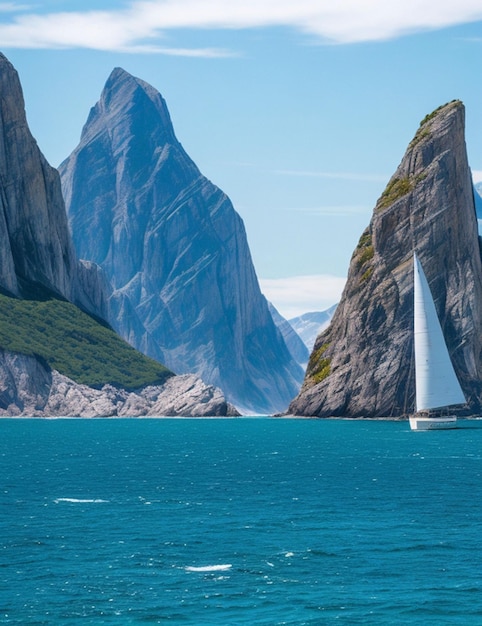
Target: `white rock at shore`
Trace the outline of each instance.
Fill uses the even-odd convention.
[[[50,371],[33,357],[3,351],[0,355],[0,416],[45,417],[115,417],[170,416],[202,417],[207,416],[234,416],[239,415],[235,408],[227,403],[221,390],[211,385],[206,385],[198,376],[191,374],[170,377],[164,384],[148,386],[137,390],[128,390],[107,384],[98,389],[77,383],[56,371]]]

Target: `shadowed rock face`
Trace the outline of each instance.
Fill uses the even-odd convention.
[[[48,292],[67,299],[100,316],[106,313],[106,283],[99,268],[78,262],[68,225],[58,172],[48,164],[31,134],[26,119],[22,90],[17,73],[5,56],[0,54],[0,288],[20,297],[33,297]]]
[[[250,255],[243,223],[225,194],[202,175],[176,139],[165,102],[157,91],[144,82],[117,68],[110,75],[99,101],[91,111],[83,131],[80,144],[59,169],[74,240],[79,256],[100,264],[113,284],[114,290],[111,300],[110,322],[132,345],[164,363],[176,373],[195,372],[207,382],[221,387],[230,401],[248,411],[271,412],[285,409],[299,388],[303,376],[301,368],[292,359],[261,295]]]
[[[0,53],[0,242],[0,285],[14,295],[22,295],[22,283],[37,283],[71,300],[76,299],[75,288],[76,259],[68,228],[58,172],[47,163],[30,132],[26,120],[23,96],[17,73],[8,60]]]
[[[467,159],[464,135],[464,108],[461,102],[455,101],[440,108],[422,122],[401,163],[376,205],[370,225],[362,235],[351,260],[347,284],[330,327],[317,338],[301,392],[289,408],[290,413],[323,417],[332,416],[368,417],[405,415],[414,409],[413,322],[413,252],[419,256],[435,299],[435,303],[452,359],[472,412],[481,411],[482,271],[473,190]]]

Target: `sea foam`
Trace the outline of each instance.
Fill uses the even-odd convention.
[[[207,572],[224,571],[229,570],[232,566],[232,564],[218,564],[220,565],[197,566],[186,566],[185,569],[186,571],[195,572]]]
[[[61,502],[78,503],[105,503],[109,502],[108,500],[100,499],[87,499],[67,498],[57,498],[53,501],[57,504]]]

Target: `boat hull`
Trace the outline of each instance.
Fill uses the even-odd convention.
[[[452,429],[457,428],[457,417],[452,415],[453,416],[437,417],[409,416],[409,421],[411,430],[418,431],[438,430],[447,429]]]

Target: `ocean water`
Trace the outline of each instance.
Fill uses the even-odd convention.
[[[284,625],[351,624],[469,625],[482,623],[482,422],[467,422],[458,430],[412,434],[406,423],[375,421],[260,419],[0,420],[0,624],[45,625],[101,624]]]

